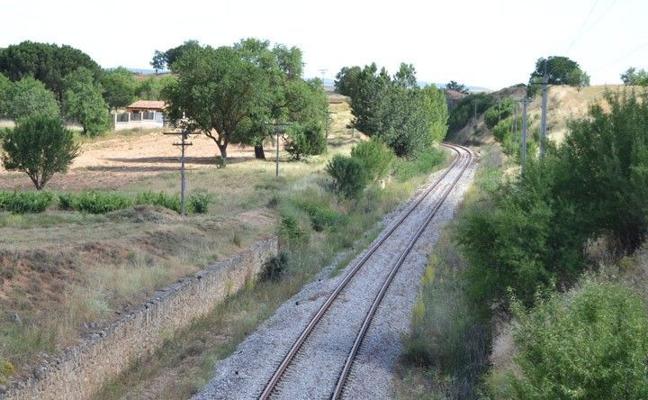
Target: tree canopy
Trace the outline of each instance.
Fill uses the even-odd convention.
[[[648,71],[642,69],[638,70],[634,67],[630,67],[621,75],[621,79],[624,85],[648,86]]]
[[[156,73],[163,70],[172,69],[172,64],[182,56],[187,51],[201,47],[198,41],[194,40],[188,40],[182,44],[173,48],[163,51],[156,50],[150,64],[155,69]]]
[[[451,80],[450,82],[446,84],[445,89],[449,90],[453,90],[464,94],[469,94],[470,92],[467,86],[463,84],[458,83],[457,81]]]
[[[81,67],[88,69],[97,80],[101,74],[101,70],[97,63],[88,55],[82,51],[66,45],[61,46],[50,44],[25,41],[19,44],[9,46],[0,52],[0,72],[7,76],[11,81],[17,81],[25,77],[30,76],[40,81],[50,90],[54,92],[58,101],[61,102],[65,93],[64,78],[70,73]]]
[[[8,83],[6,81],[0,85],[5,86],[4,94],[0,95],[0,114],[17,121],[24,118],[34,115],[45,115],[51,117],[60,117],[60,109],[53,93],[45,87],[43,83],[33,78],[28,76],[16,82]]]
[[[74,143],[73,133],[65,128],[60,118],[41,114],[19,120],[14,130],[9,130],[4,137],[2,145],[3,152],[2,161],[6,169],[23,171],[28,175],[38,190],[42,189],[55,173],[66,172],[73,159],[78,155],[78,145]]]
[[[297,123],[310,132],[322,132],[326,113],[326,102],[321,102],[323,92],[320,85],[320,95],[314,95],[315,86],[306,83],[301,77],[302,68],[301,53],[298,48],[288,48],[278,45],[271,49],[269,42],[255,39],[245,39],[232,46],[225,46],[217,48],[197,46],[189,49],[170,65],[177,79],[163,90],[163,96],[169,104],[169,116],[177,121],[184,115],[189,119],[190,127],[199,131],[212,138],[219,148],[222,158],[227,159],[227,146],[231,142],[253,144],[259,157],[263,155],[262,142],[273,131],[272,122]],[[318,118],[320,123],[314,125],[313,120]]]
[[[445,97],[435,86],[429,86],[422,89],[418,87],[415,69],[411,64],[402,64],[397,72],[392,77],[385,68],[378,69],[377,65],[373,63],[364,67],[344,67],[336,76],[336,91],[351,97],[352,111],[355,117],[354,126],[364,133],[381,138],[399,156],[411,156],[428,148],[433,142],[442,140],[446,135],[448,112]]]
[[[119,67],[114,69],[104,71],[101,81],[103,89],[103,95],[106,102],[113,109],[125,107],[132,103],[135,99],[135,95],[138,84],[132,72],[123,67]]]
[[[95,82],[91,71],[82,67],[72,73],[68,74],[64,82],[66,89],[64,97],[64,108],[66,116],[80,123],[83,128],[83,133],[92,136],[106,131],[109,127],[109,119],[108,106],[102,96],[102,89],[100,85]]]
[[[536,63],[535,69],[531,74],[529,82],[529,90],[530,94],[536,93],[538,86],[543,82],[543,78],[545,71],[545,67],[548,77],[548,83],[555,85],[566,85],[578,87],[582,87],[589,86],[590,82],[590,77],[581,68],[577,62],[563,56],[551,56],[547,58],[539,58]]]

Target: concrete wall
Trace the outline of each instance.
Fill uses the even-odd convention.
[[[205,315],[228,296],[243,287],[247,282],[256,278],[265,260],[277,254],[278,242],[276,237],[257,242],[248,249],[230,259],[216,263],[191,277],[185,278],[155,294],[148,302],[129,312],[107,328],[75,347],[69,349],[54,361],[37,367],[33,377],[13,385],[5,395],[0,397],[6,400],[23,399],[63,399],[68,400],[87,399],[109,379],[114,377],[127,368],[131,362],[157,349],[169,334],[188,325],[194,319]]]

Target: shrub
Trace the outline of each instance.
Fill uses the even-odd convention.
[[[306,156],[323,154],[326,150],[326,138],[322,127],[317,122],[304,125],[300,124],[294,124],[289,127],[287,131],[287,136],[285,149],[290,154],[292,159],[299,160]]]
[[[0,209],[4,208],[6,210],[11,212],[20,214],[27,213],[40,213],[46,210],[48,206],[52,203],[54,196],[48,192],[21,192],[7,193],[0,193]]]
[[[330,206],[326,204],[318,203],[305,199],[298,202],[298,206],[308,214],[313,228],[316,232],[320,232],[327,228],[343,221],[344,217],[342,214],[330,208]]]
[[[509,98],[506,98],[498,103],[488,108],[484,114],[484,120],[486,125],[489,129],[493,129],[499,122],[507,118],[512,115],[514,108],[514,104],[513,100]]]
[[[483,93],[478,93],[469,95],[460,100],[456,107],[451,111],[448,120],[448,130],[451,132],[455,132],[466,126],[473,116],[475,111],[479,114],[481,114],[494,104],[495,101],[492,95],[490,95]]]
[[[150,192],[144,192],[139,194],[138,194],[135,200],[135,205],[150,205],[163,207],[180,213],[181,209],[180,204],[180,200],[179,196],[168,195],[163,192],[156,193]]]
[[[623,287],[608,283],[600,283],[589,281],[578,289],[565,295],[555,295],[527,313],[519,305],[515,310],[517,321],[514,330],[514,339],[517,353],[514,359],[516,372],[502,373],[489,379],[489,388],[495,398],[524,399],[589,399],[593,400],[622,399],[648,399],[648,378],[646,374],[646,356],[648,352],[648,310],[640,297]]]
[[[271,257],[271,258],[264,262],[260,276],[261,281],[278,281],[282,277],[286,270],[288,262],[288,256],[286,252],[280,252],[278,256]]]
[[[72,132],[66,129],[60,119],[40,115],[20,120],[15,128],[5,134],[2,146],[3,151],[2,160],[6,169],[23,171],[30,177],[37,190],[41,190],[55,173],[66,172],[73,159],[78,155],[78,147],[75,143]]]
[[[212,201],[212,197],[207,193],[201,192],[193,193],[189,196],[189,208],[190,212],[200,214],[204,214],[208,212],[209,205]]]
[[[132,200],[126,196],[116,193],[89,191],[76,194],[59,195],[59,203],[62,209],[68,209],[95,214],[101,214],[129,207],[133,205]]]
[[[335,190],[347,197],[356,197],[366,186],[368,182],[368,177],[362,162],[356,158],[337,155],[327,164],[326,171],[333,178]]]
[[[390,167],[394,159],[394,154],[388,146],[376,139],[371,139],[373,140],[361,142],[352,149],[351,156],[359,160],[362,164],[367,175],[371,181],[375,181],[387,175]]]
[[[298,245],[307,242],[308,238],[308,233],[304,230],[296,216],[291,214],[286,214],[281,216],[280,228],[279,231],[281,237],[288,241],[288,245]]]

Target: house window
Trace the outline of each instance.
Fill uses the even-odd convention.
[[[153,120],[155,115],[155,113],[154,111],[150,111],[146,110],[148,111],[143,111],[142,115],[142,119],[145,120]]]

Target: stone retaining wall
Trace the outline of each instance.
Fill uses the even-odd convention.
[[[148,302],[128,312],[106,329],[95,334],[78,345],[66,351],[54,361],[40,366],[35,370],[34,377],[13,385],[1,399],[10,400],[36,399],[43,400],[57,399],[74,400],[89,399],[107,380],[116,376],[123,371],[135,360],[157,349],[169,334],[188,325],[194,319],[205,315],[229,295],[237,291],[257,276],[265,260],[277,254],[279,241],[275,237],[257,242],[246,250],[227,260],[215,263],[206,269],[157,292]]]

